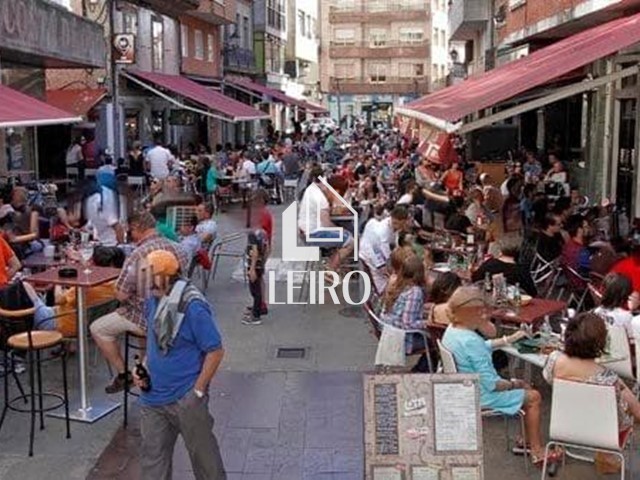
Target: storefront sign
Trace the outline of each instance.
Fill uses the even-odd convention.
[[[124,34],[117,34],[113,35],[112,44],[112,53],[115,63],[120,64],[131,64],[135,63],[135,35],[128,33]]]
[[[24,55],[25,63],[40,64],[47,60],[55,59],[61,67],[67,64],[71,66],[104,67],[106,63],[106,56],[102,26],[65,10],[51,3],[41,0],[0,0],[0,50],[14,51]]]

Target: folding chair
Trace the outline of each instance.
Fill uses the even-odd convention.
[[[576,313],[580,313],[585,306],[585,301],[589,293],[588,283],[589,285],[589,279],[583,276],[573,268],[567,265],[562,265],[562,269],[567,278],[567,287],[570,294],[567,303],[567,308],[574,306]]]
[[[615,386],[591,384],[555,379],[553,385],[549,440],[546,447],[541,479],[545,480],[547,471],[547,456],[551,446],[561,446],[596,452],[602,452],[616,456],[621,459],[622,466],[620,479],[625,480],[626,459],[624,453],[628,445],[632,453],[633,432],[629,431],[621,440],[618,423],[618,410]],[[631,463],[628,476],[632,479],[633,471]],[[629,455],[629,464],[634,456]]]
[[[215,281],[217,270],[221,257],[244,258],[245,254],[245,250],[228,250],[227,247],[231,244],[246,237],[244,232],[237,232],[235,233],[219,237],[214,242],[209,252],[212,268],[208,271],[202,271],[206,278],[203,283],[207,289],[209,281]],[[247,279],[246,274],[246,269],[243,268],[244,279],[246,284]]]
[[[556,260],[552,261],[545,260],[540,254],[536,252],[531,264],[531,276],[540,296],[545,298],[551,295],[556,285],[560,271]]]

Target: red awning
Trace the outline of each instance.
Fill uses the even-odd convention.
[[[140,85],[157,94],[157,90],[145,82],[195,102],[214,112],[220,113],[232,122],[264,119],[269,118],[268,114],[213,90],[182,76],[129,70],[123,74],[133,80],[132,76],[137,78]],[[185,107],[185,105],[177,105]]]
[[[458,84],[425,96],[396,110],[397,114],[409,116],[430,124],[442,130],[455,131],[458,123],[466,116],[495,105],[614,53],[640,41],[640,13],[606,23],[561,40],[549,46],[534,52],[527,56],[471,78]]]
[[[71,112],[79,116],[86,116],[90,110],[102,100],[107,95],[107,90],[102,88],[96,89],[85,88],[87,89],[70,89],[48,90],[46,92],[47,103],[63,110]]]
[[[6,86],[0,85],[0,128],[43,126],[49,125],[81,122],[81,118],[73,114],[57,108],[30,96],[10,88]]]
[[[329,110],[324,107],[320,105],[315,104],[305,100],[306,101],[302,101],[303,105],[303,109],[308,113],[314,115],[324,115],[329,113]]]
[[[294,106],[297,106],[301,108],[305,108],[305,102],[301,101],[289,96],[278,90],[252,81],[246,78],[240,77],[231,77],[224,80],[229,84],[246,89],[258,94],[267,96],[272,98],[272,100]]]

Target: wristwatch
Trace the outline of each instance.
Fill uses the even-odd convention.
[[[197,398],[202,399],[205,395],[206,394],[202,391],[197,389],[194,389],[194,392]]]

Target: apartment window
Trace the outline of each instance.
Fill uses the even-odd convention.
[[[267,0],[267,25],[272,28],[282,31],[286,30],[285,9],[284,0]]]
[[[250,33],[249,18],[245,16],[244,18],[243,16],[242,33],[242,44],[244,48],[249,49],[250,47]]]
[[[334,63],[334,76],[339,79],[346,79],[355,78],[355,72],[353,63]]]
[[[284,62],[284,48],[278,39],[268,36],[265,45],[265,63],[268,71],[276,73],[280,73],[282,70]]]
[[[355,29],[336,29],[334,32],[334,43],[338,45],[351,45],[355,44]]]
[[[304,37],[306,36],[307,29],[306,16],[304,12],[300,10],[299,12],[298,10],[298,21],[299,25],[300,35]]]
[[[151,20],[152,46],[152,67],[154,71],[163,70],[164,64],[164,35],[163,22],[161,17],[153,16]]]
[[[388,64],[381,62],[370,63],[368,68],[369,78],[371,83],[386,83],[387,79]]]
[[[367,11],[372,12],[380,12],[388,10],[387,8],[386,1],[384,0],[370,0],[366,2]]]
[[[311,39],[312,37],[312,20],[310,15],[307,15],[306,18],[307,31],[306,34],[307,38]]]
[[[214,37],[212,34],[208,34],[207,37],[207,61],[210,62],[214,62]]]
[[[387,31],[383,29],[373,29],[369,31],[370,46],[373,48],[378,48],[386,46],[387,42]]]
[[[398,68],[400,78],[406,79],[424,76],[424,64],[415,62],[414,63],[406,62],[404,63],[399,63]]]
[[[422,43],[423,39],[424,32],[422,28],[418,27],[405,27],[399,29],[399,39],[401,43],[409,44]],[[434,42],[438,43],[437,42],[437,29],[434,33]]]
[[[186,25],[182,24],[180,27],[181,33],[181,54],[183,58],[189,56],[188,33],[188,28]]]
[[[337,0],[335,6],[336,9],[342,11],[352,11],[356,9],[356,4],[355,0]]]
[[[446,48],[446,42],[447,44],[446,37],[446,33],[444,30],[440,30],[440,40],[441,38],[440,45],[444,48]]]
[[[137,35],[137,12],[133,12],[123,12],[123,32],[132,34]]]
[[[204,60],[204,43],[203,32],[200,30],[195,30],[194,35],[194,58],[200,60]]]

